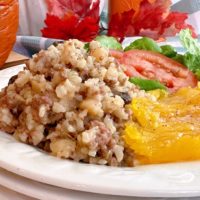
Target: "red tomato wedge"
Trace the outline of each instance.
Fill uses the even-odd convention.
[[[124,52],[115,51],[111,50],[110,54],[117,59],[119,63],[125,65],[126,69],[125,73],[130,77],[139,77],[154,80],[158,80],[162,83],[167,87],[168,87],[170,91],[174,92],[180,88],[189,86],[194,87],[196,86],[198,81],[195,75],[183,65],[179,63],[174,60],[167,57],[161,54],[150,51],[142,50],[131,50]]]

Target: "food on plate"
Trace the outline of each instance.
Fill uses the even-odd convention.
[[[194,39],[190,30],[187,29],[180,32],[180,41],[187,51],[185,54],[181,54],[177,53],[173,47],[169,45],[164,45],[160,46],[152,39],[145,37],[135,40],[122,51],[116,50],[118,49],[111,50],[111,54],[122,64],[126,67],[126,74],[130,77],[136,77],[144,79],[156,80],[163,84],[172,92],[177,91],[179,88],[188,86],[195,87],[200,77],[200,45],[197,39]]]
[[[162,84],[158,81],[156,80],[152,80],[144,79],[136,77],[133,77],[129,79],[129,81],[137,86],[142,90],[149,91],[159,89],[166,90],[167,88]]]
[[[130,103],[132,98],[137,95],[148,96],[144,91],[139,91],[129,80],[118,63],[113,57],[109,56],[109,50],[100,46],[96,40],[89,43],[89,51],[84,48],[85,44],[77,40],[70,40],[56,46],[50,46],[47,51],[41,51],[29,61],[24,71],[19,72],[19,74],[11,79],[9,85],[0,92],[0,129],[9,133],[22,142],[31,144],[51,153],[56,156],[89,163],[104,164],[115,166],[119,166],[124,165],[129,166],[133,165],[133,157],[132,153],[128,148],[124,149],[124,142],[120,136],[125,124],[129,120],[132,110],[125,106]]]
[[[131,50],[124,52],[121,57],[118,58],[118,61],[126,67],[126,71],[125,73],[130,77],[134,77],[147,78],[153,80],[158,80],[162,83],[172,91],[175,91],[180,88],[190,86],[195,87],[197,84],[197,79],[195,75],[187,68],[178,62],[163,55],[162,54],[151,51],[141,50]]]
[[[182,61],[186,67],[187,66],[199,79],[200,77],[200,44],[197,39],[193,38],[190,31],[186,29],[187,30],[182,30],[180,33],[180,38],[181,42],[183,45],[187,50],[187,51],[184,56],[183,55]]]
[[[103,35],[102,36],[98,36],[94,39],[99,42],[100,42],[101,46],[106,47],[110,49],[123,50],[121,42],[120,44],[116,38]]]
[[[180,36],[183,44],[188,51],[184,54],[180,54],[170,45],[159,46],[151,39],[145,37],[135,41],[123,50],[122,46],[114,37],[100,36],[90,43],[85,43],[75,39],[52,45],[46,50],[41,51],[30,59],[24,70],[11,78],[8,84],[0,93],[0,129],[11,134],[17,139],[42,149],[58,157],[88,163],[115,166],[133,166],[137,164],[149,164],[195,160],[200,159],[200,127],[199,123],[200,115],[200,87],[197,86],[198,82],[200,47],[196,40],[192,38],[189,30],[184,30]]]
[[[18,28],[18,14],[19,16],[18,9],[18,0],[1,0],[0,3],[0,47],[0,67],[3,65],[7,58],[10,52],[11,51],[16,39],[16,35]]]
[[[165,93],[165,95],[159,90],[153,91],[156,98],[155,99],[143,97],[138,97],[133,99],[130,107],[134,113],[132,121],[126,124],[124,136],[127,145],[133,149],[135,158],[139,164],[147,164],[160,163],[184,161],[199,160],[200,158],[200,92],[200,88],[183,88],[173,94],[169,94]]]

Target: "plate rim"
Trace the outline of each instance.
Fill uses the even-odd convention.
[[[162,189],[155,188],[150,190],[143,188],[138,189],[133,187],[132,188],[128,187],[129,188],[123,187],[129,180],[122,181],[120,187],[112,186],[113,182],[107,183],[103,185],[107,180],[104,175],[103,179],[101,176],[104,173],[112,177],[112,173],[116,171],[123,174],[125,171],[133,173],[133,178],[137,177],[140,178],[140,172],[144,173],[153,168],[157,168],[165,166],[177,167],[177,164],[173,164],[151,165],[132,168],[121,168],[95,165],[78,163],[71,161],[59,159],[45,153],[39,150],[34,147],[19,142],[15,140],[12,136],[7,134],[0,131],[0,138],[4,137],[4,141],[0,140],[0,167],[23,177],[43,183],[63,188],[86,192],[111,195],[135,196],[136,197],[195,197],[200,196],[200,185],[196,188],[192,189],[190,188],[182,190],[180,184],[176,189],[172,190],[168,188]],[[77,173],[76,177],[80,175],[80,180],[72,180],[70,177],[64,180],[60,175],[55,177],[56,176],[49,175],[37,169],[35,170],[34,167],[31,167],[30,168],[31,164],[35,164],[36,168],[38,167],[37,163],[37,159],[32,159],[33,163],[30,162],[30,156],[28,159],[27,154],[31,154],[39,157],[43,156],[44,161],[53,160],[60,163],[65,164],[56,170],[62,170],[58,173],[64,174],[63,167],[67,166],[66,167],[66,171],[70,169],[74,177],[75,173]],[[84,174],[81,171],[75,172],[74,167],[79,169],[82,168],[87,168],[87,171],[94,170],[94,176],[92,179],[93,181],[87,181]],[[7,151],[12,144],[16,144],[26,151],[22,152],[18,155],[13,153],[14,149]],[[192,162],[182,163],[181,165],[195,164],[199,169],[200,165],[200,161],[196,162]],[[8,159],[16,161],[14,165],[8,161]],[[42,163],[41,168],[46,167],[46,163]],[[55,170],[50,167],[50,172]],[[102,183],[95,182],[97,179]],[[91,180],[92,177],[85,176]],[[154,179],[158,182],[159,185],[159,180]],[[20,161],[23,157],[23,162]],[[200,175],[199,177],[199,183],[200,181]],[[180,164],[178,162],[178,167]],[[188,174],[188,170],[186,169],[186,170]],[[152,170],[155,172],[155,169]],[[142,183],[145,185],[145,182]],[[94,186],[94,182],[96,183]],[[30,167],[29,169],[26,168]]]
[[[162,168],[166,166],[174,167],[181,166],[186,166],[190,165],[190,163],[200,169],[200,161],[184,163],[182,164],[177,163],[173,164],[152,165],[133,168],[117,168],[87,164],[76,163],[71,161],[58,159],[46,154],[39,151],[34,147],[21,143],[17,141],[11,136],[7,134],[0,131],[0,167],[1,167],[11,172],[30,179],[40,182],[64,188],[82,191],[97,193],[101,194],[122,195],[126,196],[149,197],[193,197],[200,196],[200,170],[198,175],[199,186],[192,189],[190,188],[182,190],[180,186],[184,185],[184,183],[180,183],[179,189],[173,190],[169,190],[169,188],[162,189],[155,188],[155,190],[148,190],[144,188],[140,189],[134,188],[123,188],[123,190],[119,187],[113,186],[111,182],[109,186],[102,183],[108,181],[105,177],[101,180],[101,184],[93,185],[94,182],[88,182],[88,180],[83,180],[82,182],[75,180],[69,180],[69,179],[62,181],[54,177],[50,177],[43,173],[34,170],[33,168],[29,169],[24,165],[28,165],[30,160],[26,157],[27,153],[22,152],[22,154],[17,155],[14,149],[7,151],[5,150],[11,147],[13,143],[18,145],[20,147],[25,148],[28,153],[33,153],[32,156],[37,152],[39,156],[43,156],[47,159],[62,162],[60,163],[65,163],[68,167],[72,165],[72,169],[77,167],[81,171],[76,172],[83,177],[81,178],[85,178],[80,169],[81,167],[87,168],[86,172],[90,169],[94,170],[94,174],[98,172],[99,174],[97,178],[103,173],[107,173],[110,177],[114,171],[114,177],[116,169],[121,173],[120,169],[122,169],[130,174],[130,170],[135,172],[139,171],[139,173],[142,168],[145,172],[152,167],[156,169],[160,166]],[[20,66],[15,66],[9,69],[11,70],[7,69],[10,74],[13,70],[17,73],[16,69]],[[13,164],[9,160],[13,160],[17,159],[18,160],[17,164]],[[132,176],[139,178],[141,174],[136,174]],[[25,164],[20,163],[22,158]],[[122,181],[120,184],[128,183]],[[188,172],[187,166],[185,172]],[[122,179],[125,174],[122,173]],[[2,77],[0,75],[0,83]],[[36,162],[34,165],[38,167]],[[3,136],[4,140],[1,140]],[[130,38],[128,40],[130,43]],[[4,78],[8,78],[7,76]],[[159,184],[156,185],[159,186]]]

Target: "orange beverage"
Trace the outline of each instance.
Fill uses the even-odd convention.
[[[18,28],[19,13],[18,0],[1,0],[0,3],[0,67],[3,66],[3,65],[7,58],[10,52],[11,51],[16,39],[16,35]]]
[[[143,0],[109,0],[109,11],[110,15],[118,13],[122,13],[129,10],[134,9],[136,12],[137,13],[140,7],[140,5]],[[150,3],[154,3],[156,1],[154,0],[149,0]]]
[[[113,15],[111,14],[121,13],[125,11],[127,11],[133,9],[137,11],[139,9],[140,5],[140,4],[142,0],[110,0],[109,2],[110,14]]]

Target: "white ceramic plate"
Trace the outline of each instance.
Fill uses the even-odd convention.
[[[37,181],[64,188],[105,194],[132,196],[159,197],[185,197],[200,196],[200,162],[183,163],[147,166],[132,168],[117,168],[84,164],[77,163],[70,161],[58,159],[48,155],[33,147],[15,141],[10,135],[0,132],[0,166],[8,170],[17,174]]]
[[[20,143],[7,134],[0,132],[0,167],[4,168],[19,175],[44,183],[69,189],[106,194],[130,196],[157,197],[183,197],[200,196],[200,162],[183,163],[158,165],[153,165],[130,168],[117,168],[85,164],[82,164],[66,160],[62,160],[51,156],[33,147]],[[7,83],[9,78],[23,68],[23,65],[1,71],[0,72],[0,87],[4,87]],[[169,42],[183,52],[176,40],[173,37]],[[133,38],[127,38],[124,43],[125,47]]]
[[[0,167],[4,168],[19,175],[44,183],[64,188],[90,192],[105,194],[133,196],[156,197],[183,197],[200,196],[200,162],[182,163],[156,165],[152,165],[133,168],[117,168],[85,164],[82,164],[66,160],[62,160],[49,155],[35,148],[17,141],[11,136],[0,131]],[[0,72],[0,85],[3,86],[7,83],[9,77],[24,67],[22,66],[17,66]]]
[[[55,199],[64,200],[96,200],[128,200],[135,200],[139,198],[125,197],[119,196],[103,195],[91,193],[76,191],[71,190],[58,187],[49,185],[42,183],[37,182],[12,173],[0,168],[0,199],[2,200],[2,194],[1,185],[3,186],[5,191],[5,187],[11,191],[4,192],[4,196],[6,196],[6,194],[9,194],[9,199],[14,199],[16,200],[16,196],[20,194],[18,193],[28,196],[27,200],[30,200],[30,197],[39,199],[43,200],[57,200]],[[15,195],[11,197],[10,195]],[[20,198],[17,199],[20,200]]]
[[[34,200],[35,198],[43,200],[56,200],[54,199],[64,200],[99,200],[146,200],[146,198],[138,197],[131,197],[104,195],[90,193],[70,190],[68,189],[64,189],[59,187],[47,185],[47,184],[37,182],[17,175],[0,168],[0,199],[3,200],[15,199],[16,200]],[[166,200],[169,198],[156,198],[158,200]],[[184,198],[184,200],[191,200],[190,196],[189,198]],[[192,200],[199,200],[198,196],[197,198],[192,198]],[[150,200],[155,200],[155,198],[149,198],[147,199]],[[183,200],[183,198],[179,198],[175,200]]]
[[[14,191],[2,186],[0,186],[0,199],[3,200],[37,200],[30,197],[28,197],[22,194],[20,194],[16,192],[14,192]]]

